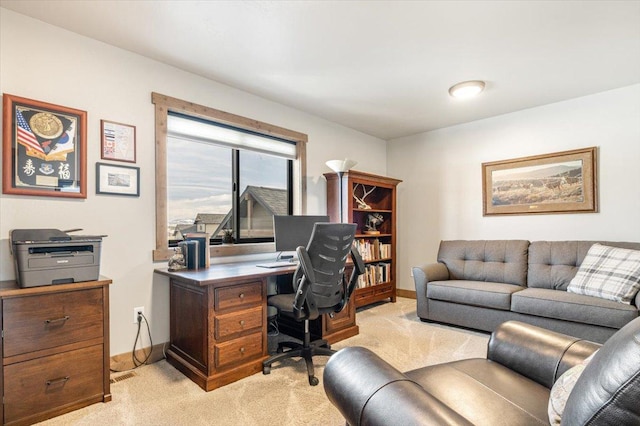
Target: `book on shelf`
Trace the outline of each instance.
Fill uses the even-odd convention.
[[[198,241],[198,263],[197,268],[210,268],[209,243],[209,234],[205,233],[186,233],[185,236],[185,241]]]
[[[391,257],[391,244],[387,243],[382,243],[379,239],[359,239],[353,242],[357,248],[360,255],[364,261],[372,261],[380,259],[386,259]]]
[[[391,264],[386,262],[380,262],[380,263],[368,265],[365,266],[365,270],[363,274],[359,276],[357,286],[359,288],[364,288],[383,283],[387,282],[391,280]]]

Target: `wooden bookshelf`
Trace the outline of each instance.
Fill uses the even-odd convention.
[[[356,242],[364,261],[367,272],[362,276],[354,296],[356,308],[385,300],[396,301],[396,211],[396,187],[402,180],[351,170],[343,174],[342,179],[335,173],[324,173],[327,183],[327,213],[332,221],[341,222],[340,209],[342,209],[342,222],[357,223]],[[370,215],[377,215],[383,219],[375,228],[380,234],[370,234],[368,227]],[[354,195],[362,200],[367,206],[361,205]],[[340,186],[342,186],[342,201],[340,197]]]

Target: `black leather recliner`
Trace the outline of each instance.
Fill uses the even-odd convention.
[[[489,339],[487,359],[471,359],[430,366],[402,373],[365,348],[351,347],[339,351],[327,363],[323,378],[326,394],[351,426],[362,425],[531,425],[550,424],[547,410],[551,386],[565,371],[581,362],[599,348],[592,360],[586,367],[569,395],[562,419],[562,425],[640,425],[640,317],[629,323],[601,345],[515,321],[508,321],[499,326]]]

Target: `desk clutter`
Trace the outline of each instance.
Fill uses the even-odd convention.
[[[185,235],[185,240],[178,243],[178,247],[174,248],[174,253],[168,261],[168,267],[169,271],[174,272],[182,270],[194,270],[207,268],[210,266],[209,249],[209,235],[205,233],[190,233]]]

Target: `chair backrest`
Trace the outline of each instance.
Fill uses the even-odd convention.
[[[297,252],[300,263],[294,275],[294,289],[296,293],[294,304],[294,316],[298,319],[315,319],[321,314],[341,311],[346,305],[353,290],[358,276],[363,272],[364,266],[358,252],[353,246],[353,242],[356,230],[356,224],[328,223],[316,223],[311,237],[307,247],[298,247]],[[351,254],[353,261],[353,270],[348,283],[344,276],[347,258]]]
[[[567,401],[562,418],[562,425],[591,425],[608,424],[621,426],[626,425],[640,425],[640,317],[630,322],[608,339],[591,360],[577,381]]]

